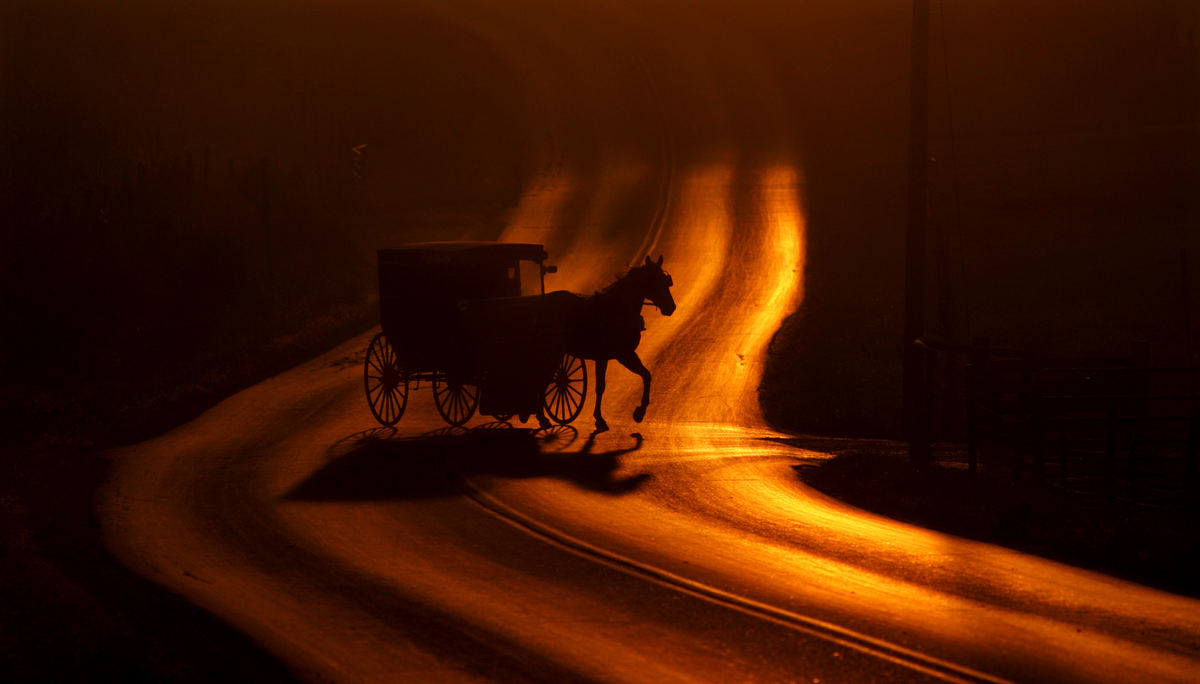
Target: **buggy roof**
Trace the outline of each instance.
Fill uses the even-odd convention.
[[[427,242],[410,244],[395,248],[379,250],[379,257],[386,260],[390,257],[411,257],[417,254],[435,259],[455,259],[462,257],[487,260],[522,259],[542,262],[548,257],[543,245],[530,243],[514,243],[479,241],[446,241],[444,242]]]

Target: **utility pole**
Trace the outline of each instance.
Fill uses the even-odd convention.
[[[905,302],[903,352],[903,432],[909,447],[910,462],[918,466],[928,465],[930,454],[930,418],[927,397],[932,388],[927,387],[927,350],[915,344],[924,334],[925,312],[925,269],[928,187],[928,73],[929,51],[929,0],[913,0],[911,49],[909,158],[908,179],[908,209],[905,256]]]

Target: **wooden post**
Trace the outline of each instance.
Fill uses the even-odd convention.
[[[923,447],[924,452],[923,457],[913,461],[921,466],[933,461],[931,448],[934,431],[935,403],[935,381],[937,368],[938,350],[922,345],[924,378],[922,384],[922,404],[920,411],[916,439]]]
[[[1021,417],[1024,423],[1024,435],[1020,442],[1022,447],[1015,450],[1015,472],[1019,477],[1024,475],[1025,448],[1029,451],[1031,464],[1040,464],[1041,436],[1041,405],[1034,386],[1034,355],[1031,349],[1026,349],[1020,359],[1020,372],[1018,400]]]
[[[1189,397],[1189,426],[1186,450],[1186,473],[1192,481],[1196,478],[1200,469],[1200,443],[1200,424],[1198,424],[1197,395],[1197,383],[1192,332],[1191,312],[1192,306],[1190,280],[1187,249],[1181,236],[1179,254],[1184,325],[1186,346],[1187,385]]]
[[[909,445],[910,462],[922,467],[929,462],[929,433],[923,426],[928,422],[928,399],[927,374],[923,368],[928,358],[915,342],[924,335],[925,266],[928,170],[928,62],[929,0],[913,0],[911,51],[909,157],[908,182],[908,210],[905,257],[905,312],[903,338],[902,418],[904,435]]]
[[[1131,341],[1130,368],[1135,369],[1129,373],[1130,383],[1126,386],[1130,397],[1126,409],[1126,419],[1130,421],[1130,447],[1128,460],[1129,491],[1131,499],[1137,500],[1137,451],[1146,441],[1146,421],[1148,414],[1148,406],[1145,398],[1150,392],[1149,376],[1146,370],[1149,366],[1149,344],[1143,340]]]
[[[979,409],[985,396],[986,368],[991,355],[988,349],[990,341],[985,338],[973,338],[966,371],[966,410],[968,463],[971,476],[973,480],[977,477],[978,455],[981,447],[980,443],[981,417]]]

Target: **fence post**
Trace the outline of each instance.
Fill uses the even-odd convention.
[[[1197,410],[1196,369],[1189,368],[1187,372],[1189,376],[1189,424],[1185,458],[1186,462],[1185,467],[1190,484],[1194,486],[1200,473],[1200,457],[1200,445],[1198,441],[1200,437],[1200,417]]]
[[[1106,428],[1106,435],[1103,470],[1105,496],[1111,500],[1115,500],[1116,496],[1115,477],[1115,465],[1118,435],[1117,426],[1119,417],[1117,413],[1118,402],[1112,402],[1109,408],[1109,416]]]
[[[911,368],[906,390],[906,438],[909,444],[910,463],[920,469],[929,465],[930,461],[932,387],[931,382],[931,365],[930,358],[932,351],[921,340],[913,340],[909,349]]]
[[[923,396],[924,404],[922,412],[921,438],[924,444],[926,465],[933,463],[932,448],[932,443],[934,431],[934,412],[937,364],[938,360],[938,352],[933,348],[925,347],[923,365],[924,375],[923,388],[924,392]]]
[[[1027,350],[1021,357],[1021,402],[1026,408],[1028,424],[1026,442],[1030,450],[1031,473],[1035,480],[1040,480],[1043,453],[1043,410],[1041,398],[1033,376],[1037,371],[1033,358],[1033,353]],[[1017,469],[1019,474],[1024,469],[1024,456],[1018,453]]]
[[[1129,493],[1131,499],[1136,499],[1137,493],[1136,477],[1137,473],[1136,457],[1139,444],[1143,442],[1143,434],[1147,416],[1148,374],[1146,370],[1149,365],[1149,349],[1147,341],[1135,340],[1131,342],[1130,367],[1136,370],[1130,371],[1131,379],[1127,387],[1130,398],[1128,404],[1129,414],[1127,418],[1131,427],[1130,434],[1128,463]]]
[[[985,381],[988,361],[990,357],[989,340],[985,338],[973,338],[966,371],[966,408],[968,461],[969,471],[973,480],[976,478],[978,465],[980,419],[978,407],[983,395],[981,384]]]

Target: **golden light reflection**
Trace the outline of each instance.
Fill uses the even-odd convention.
[[[699,314],[717,285],[728,256],[733,229],[730,190],[735,175],[732,161],[719,161],[691,169],[683,175],[679,190],[678,209],[671,218],[667,238],[659,242],[659,252],[665,255],[664,268],[672,274],[676,285],[673,291],[679,311],[670,321],[671,328],[680,328],[692,317]],[[655,336],[654,343],[665,342],[665,336]]]
[[[726,422],[752,428],[766,428],[758,407],[756,388],[762,375],[767,345],[783,319],[800,302],[804,262],[804,223],[799,197],[800,171],[793,165],[772,166],[754,174],[747,197],[751,202],[734,217],[731,189],[737,185],[732,164],[714,165],[689,177],[681,201],[685,208],[679,219],[681,226],[664,250],[669,256],[666,265],[675,278],[679,311],[693,318],[672,317],[664,336],[654,335],[650,341],[655,349],[669,337],[670,347],[658,367],[678,370],[681,377],[667,381],[678,389],[668,418],[673,422]]]
[[[800,305],[803,298],[803,291],[805,224],[799,199],[800,175],[796,167],[780,165],[764,171],[762,184],[764,191],[763,203],[769,230],[766,270],[773,279],[765,304],[766,315],[761,323],[773,328],[778,326],[766,319],[776,317],[780,320]]]
[[[559,272],[546,282],[548,290],[565,289],[586,294],[607,285],[618,272],[627,254],[627,245],[611,236],[613,226],[623,227],[618,213],[650,198],[657,199],[658,195],[645,189],[657,185],[658,180],[651,175],[649,165],[636,159],[608,154],[589,187],[589,197],[577,224],[570,231],[558,230],[545,243],[552,262],[558,266]]]
[[[761,211],[765,226],[765,240],[756,260],[759,268],[753,305],[749,310],[741,343],[743,363],[737,364],[737,384],[741,390],[744,426],[765,425],[758,410],[755,390],[761,378],[767,347],[771,338],[785,317],[798,307],[803,298],[804,250],[804,220],[799,198],[799,171],[793,165],[779,165],[765,170],[761,177]],[[747,401],[753,402],[752,410],[745,410]]]

